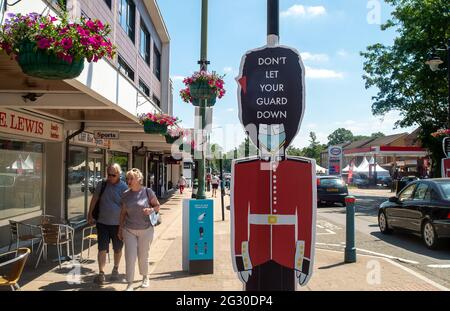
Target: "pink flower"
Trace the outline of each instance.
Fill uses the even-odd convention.
[[[51,45],[51,41],[49,39],[43,38],[39,40],[38,39],[37,45],[39,49],[48,49]]]
[[[96,26],[96,22],[95,24],[92,20],[88,20],[86,23],[86,25],[91,31],[95,31]]]
[[[103,30],[105,28],[101,21],[100,20],[96,20],[96,24],[99,30]]]
[[[68,50],[72,48],[73,46],[73,42],[71,38],[65,38],[61,40],[62,47],[66,50]]]

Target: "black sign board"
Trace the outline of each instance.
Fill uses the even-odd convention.
[[[447,137],[443,139],[443,151],[447,158],[449,158],[450,156],[450,137]]]
[[[284,148],[285,151],[299,130],[305,109],[305,93],[304,82],[305,70],[299,53],[294,49],[282,46],[265,47],[247,52],[243,57],[241,63],[240,74],[237,79],[239,86],[238,90],[239,112],[240,121],[247,131],[252,142],[261,150],[261,143],[271,151]],[[267,134],[278,135],[278,141],[267,141]]]

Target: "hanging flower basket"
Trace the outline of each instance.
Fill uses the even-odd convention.
[[[186,89],[181,90],[180,94],[183,100],[188,103],[191,103],[195,106],[200,106],[204,104],[208,107],[214,106],[217,98],[222,98],[225,94],[224,84],[223,77],[218,76],[216,73],[209,73],[205,71],[196,72],[193,76],[187,78],[183,81],[186,86]]]
[[[176,126],[171,126],[173,127],[168,128],[167,132],[165,136],[166,141],[168,144],[172,144],[185,134],[183,129]]]
[[[139,116],[140,123],[144,126],[145,133],[154,134],[159,134],[166,135],[168,130],[168,126],[173,126],[180,121],[178,118],[170,116],[165,114],[151,113],[146,113],[148,114],[143,114]]]
[[[61,18],[57,18],[50,15],[41,15],[37,13],[32,13],[25,15],[9,13],[8,18],[0,28],[0,50],[4,50],[7,54],[16,59],[25,74],[38,78],[49,79],[71,79],[80,75],[84,67],[84,61],[96,62],[106,56],[112,59],[115,54],[115,47],[107,37],[111,31],[110,26],[102,24],[99,20],[92,20],[82,17],[76,22],[69,22],[67,14]]]
[[[162,134],[166,133],[167,129],[167,125],[159,124],[152,121],[145,121],[143,125],[144,125],[144,129],[145,133],[152,134]]]
[[[84,58],[79,59],[75,59],[70,63],[58,57],[53,53],[48,53],[36,48],[36,44],[31,42],[23,42],[19,47],[18,62],[23,72],[27,75],[44,79],[55,80],[72,79],[78,77],[84,69]]]

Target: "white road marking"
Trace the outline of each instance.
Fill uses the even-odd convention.
[[[380,253],[358,248],[356,248],[356,250],[362,252],[381,257],[389,259],[395,260],[406,263],[413,264],[417,265],[419,262],[406,259],[389,255]],[[345,244],[344,242],[340,242],[344,244],[339,244],[321,243],[317,242],[316,245],[333,246],[338,247],[345,248]]]
[[[436,264],[434,265],[429,265],[426,267],[434,268],[438,268],[445,269],[450,268],[450,264],[444,264],[438,265],[440,264]]]
[[[448,288],[435,282],[416,272],[400,264],[395,262],[390,259],[386,258],[383,258],[387,261],[394,265],[411,274],[415,276],[425,282],[443,291],[450,291]]]
[[[324,230],[328,232],[315,233],[317,234],[315,235],[333,235],[337,234],[333,231],[329,229],[326,229]]]
[[[368,250],[357,248],[356,249],[356,250],[379,256],[382,257],[384,257],[388,259],[392,259],[397,260],[401,262],[412,264],[419,264],[419,262],[406,259],[389,255],[375,252]]]

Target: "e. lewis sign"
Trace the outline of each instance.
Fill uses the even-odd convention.
[[[305,108],[304,68],[299,52],[292,48],[283,46],[267,46],[247,52],[242,58],[240,70],[240,74],[237,78],[238,84],[239,117],[254,145],[264,153],[273,153],[279,151],[284,152],[299,131]]]

